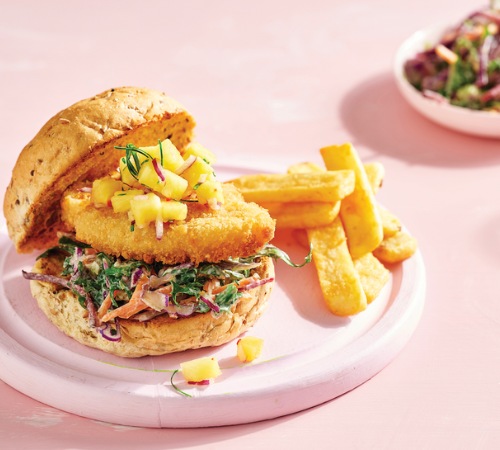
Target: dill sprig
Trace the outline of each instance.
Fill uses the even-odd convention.
[[[173,388],[181,394],[188,397],[192,397],[191,395],[184,392],[175,386],[173,382],[173,379],[176,373],[180,371],[179,369],[178,369],[174,371],[171,377],[171,384]]]
[[[149,153],[139,148],[132,144],[127,144],[127,147],[121,147],[115,146],[115,149],[125,150],[126,152],[125,161],[128,169],[130,173],[134,178],[138,180],[138,175],[142,165],[139,160],[137,153],[141,154],[147,158],[152,160],[153,158]]]
[[[163,153],[161,140],[160,139],[158,140],[159,144],[160,151],[161,161],[161,165],[163,168]]]

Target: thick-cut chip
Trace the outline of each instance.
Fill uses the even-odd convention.
[[[301,163],[293,165],[289,167],[287,172],[288,174],[297,173],[323,172],[326,170],[315,163],[307,162],[304,163]]]
[[[231,182],[241,191],[246,201],[259,203],[272,202],[320,202],[335,203],[353,192],[355,184],[355,178],[353,170],[341,170],[332,172],[298,173],[292,174],[246,175]]]
[[[367,301],[359,276],[355,269],[347,247],[344,231],[339,216],[331,225],[307,230],[309,239],[313,246],[313,258],[316,266],[321,287],[327,306],[333,314],[344,316],[356,314],[366,309]]]
[[[397,232],[395,235],[383,240],[379,247],[373,251],[373,254],[376,258],[385,263],[395,263],[400,262],[412,256],[417,249],[417,243],[416,239],[403,232]]]
[[[364,164],[364,168],[368,178],[370,184],[372,188],[373,193],[376,194],[381,186],[385,175],[385,170],[384,166],[380,163],[375,162],[373,163],[368,163]]]
[[[394,215],[390,212],[384,209],[379,205],[379,210],[382,222],[383,229],[384,239],[393,236],[398,232],[401,231],[401,223],[399,219]]]
[[[356,175],[356,185],[353,193],[344,199],[341,204],[340,214],[348,240],[349,249],[353,260],[373,251],[378,247],[383,238],[383,232],[381,220],[378,208],[376,204],[374,195],[363,166],[352,144],[348,143],[343,145],[326,147],[320,150],[328,170],[330,171],[353,170]]]
[[[340,207],[340,202],[334,203],[304,202],[302,203],[261,203],[260,206],[267,210],[273,219],[276,219],[276,228],[312,228],[331,224],[338,214]]]
[[[385,168],[381,163],[375,162],[373,163],[367,163],[363,165],[374,194],[376,194],[379,189],[382,185],[383,179],[385,175]],[[321,172],[326,170],[316,163],[306,162],[293,165],[289,167],[287,173],[300,173]]]
[[[380,292],[389,279],[389,271],[374,257],[372,253],[369,253],[353,261],[356,270],[358,274],[367,299],[367,303],[371,303],[375,298],[377,298]]]

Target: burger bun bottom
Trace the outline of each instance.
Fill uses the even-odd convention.
[[[210,312],[202,314],[196,313],[191,316],[177,319],[170,318],[167,314],[156,317],[146,322],[120,319],[121,339],[118,343],[103,338],[97,330],[89,326],[88,320],[85,316],[85,309],[81,307],[75,294],[66,288],[47,282],[31,281],[31,291],[39,306],[49,319],[61,331],[84,345],[96,348],[121,357],[140,357],[150,355],[158,355],[205,347],[222,345],[236,338],[254,325],[265,309],[274,283],[268,283],[246,292],[243,296],[232,308],[232,315],[224,313],[215,318]],[[64,258],[55,253],[46,258],[41,258],[34,267],[34,272],[60,276]],[[264,257],[260,259],[261,265],[252,271],[262,278],[274,277],[274,267],[271,258]]]

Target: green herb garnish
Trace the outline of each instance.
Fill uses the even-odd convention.
[[[192,396],[186,393],[179,389],[174,385],[173,380],[174,377],[177,372],[182,372],[178,369],[174,371],[171,377],[171,384],[174,389],[181,394],[188,397],[192,398]]]

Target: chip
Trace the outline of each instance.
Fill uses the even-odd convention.
[[[393,236],[398,232],[401,231],[401,223],[399,219],[395,215],[379,206],[379,210],[382,222],[384,238],[387,238]]]
[[[379,247],[373,251],[373,254],[376,258],[385,263],[395,263],[400,262],[412,256],[417,251],[417,243],[416,239],[403,232],[397,232],[396,234],[383,240]]]
[[[341,316],[347,316],[356,314],[366,309],[367,299],[347,247],[345,235],[341,220],[338,216],[331,225],[307,230],[309,239],[313,247],[313,257],[316,267],[320,284],[327,307],[334,314]]]
[[[368,304],[378,297],[382,289],[389,280],[389,271],[374,257],[372,253],[369,253],[353,261],[354,267],[359,275],[360,281],[366,296]]]
[[[371,186],[363,166],[354,147],[349,143],[339,146],[324,147],[320,150],[328,171],[354,170],[356,177],[356,186],[353,193],[344,199],[341,204],[340,215],[348,240],[349,251],[354,260],[372,251],[379,246],[383,238],[383,231],[380,215]]]
[[[353,192],[355,185],[355,178],[353,170],[339,170],[341,171],[329,172],[299,173],[289,174],[251,175],[244,176],[232,181],[232,182],[242,193],[247,202],[255,202],[261,204],[267,202],[318,202],[335,203]]]
[[[385,172],[384,166],[380,163],[375,162],[373,163],[368,163],[364,164],[364,168],[369,181],[371,187],[374,194],[376,194],[381,186],[384,178]]]
[[[267,209],[272,218],[276,220],[276,228],[312,228],[331,224],[338,214],[340,207],[340,202],[335,203],[303,202],[301,203],[261,203],[260,206]]]

